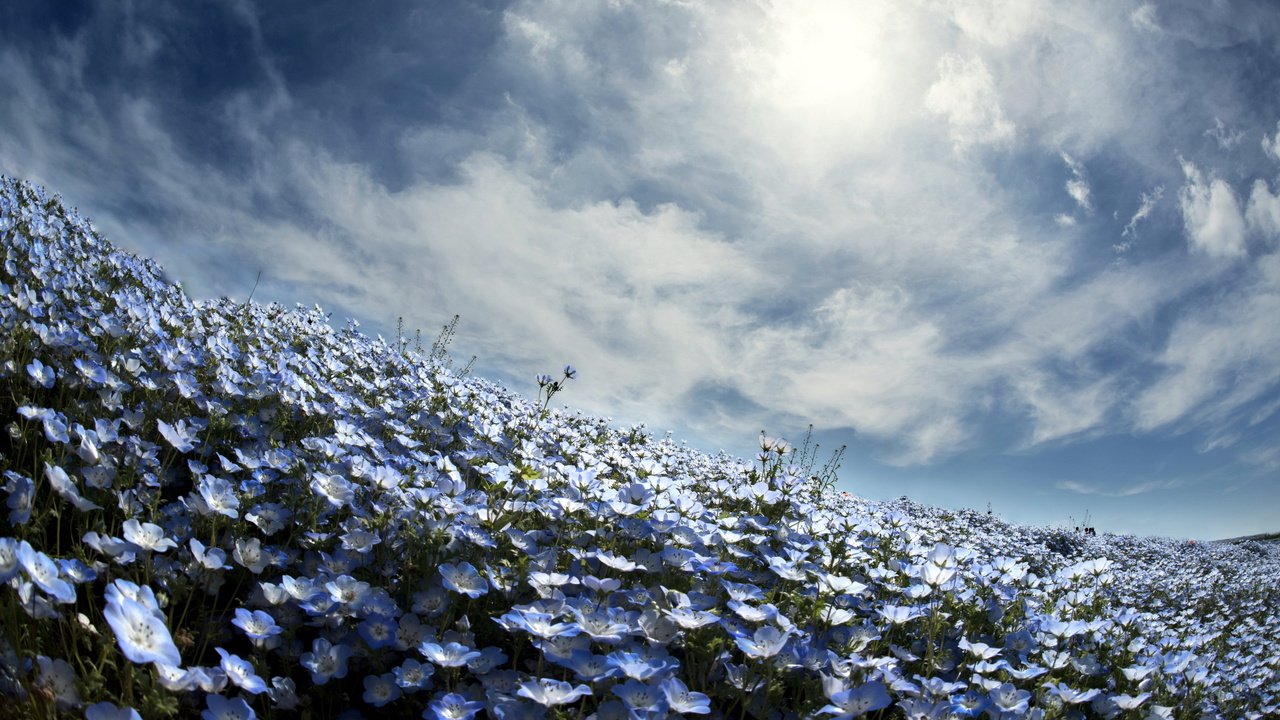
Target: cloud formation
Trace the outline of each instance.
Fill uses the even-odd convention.
[[[1208,178],[1193,164],[1184,161],[1183,168],[1187,182],[1179,192],[1179,202],[1191,247],[1212,257],[1227,258],[1242,257],[1245,253],[1245,222],[1236,195],[1226,182],[1217,178]]]

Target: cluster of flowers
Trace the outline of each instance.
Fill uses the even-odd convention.
[[[1280,713],[1280,597],[1280,553],[1267,546],[1203,546],[1015,527],[978,513],[945,513],[904,502],[876,503],[826,491],[781,443],[765,442],[754,462],[693,452],[682,444],[527,400],[348,327],[335,331],[320,310],[191,300],[150,262],[113,249],[81,217],[35,186],[0,180],[0,417],[5,426],[0,473],[0,702],[29,718],[71,711],[89,718],[359,716],[383,713],[439,719],[738,717],[1257,718]]]

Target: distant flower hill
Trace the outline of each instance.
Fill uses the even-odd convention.
[[[82,217],[34,185],[0,178],[0,501],[0,716],[23,718],[317,718],[344,717],[660,719],[696,715],[711,718],[1259,718],[1280,716],[1280,552],[1275,542],[1191,543],[1010,525],[986,513],[932,509],[906,501],[875,502],[830,491],[801,455],[770,442],[753,461],[697,453],[676,442],[520,397],[496,384],[452,373],[440,359],[333,326],[321,310],[189,298],[151,262],[112,248]]]

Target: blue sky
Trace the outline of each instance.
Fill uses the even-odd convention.
[[[692,2],[343,2],[94,3],[17,1],[0,29],[0,171],[50,185],[119,246],[154,257],[195,297],[246,297],[262,272],[254,299],[319,305],[371,332],[393,333],[398,315],[428,338],[455,313],[462,315],[454,355],[478,355],[477,372],[532,395],[534,375],[572,362],[582,374],[561,396],[572,407],[674,434],[701,448],[751,456],[760,429],[798,442],[811,422],[825,451],[848,443],[840,487],[862,495],[986,509],[1022,523],[1065,524],[1088,513],[1099,530],[1210,539],[1280,529],[1280,14],[1270,2],[1042,2],[1031,0]]]

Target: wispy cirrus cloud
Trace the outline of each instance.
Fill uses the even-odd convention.
[[[1132,497],[1149,493],[1173,490],[1182,486],[1184,481],[1177,479],[1147,481],[1120,487],[1102,486],[1073,480],[1059,481],[1055,486],[1059,489],[1079,494],[1115,498]]]

